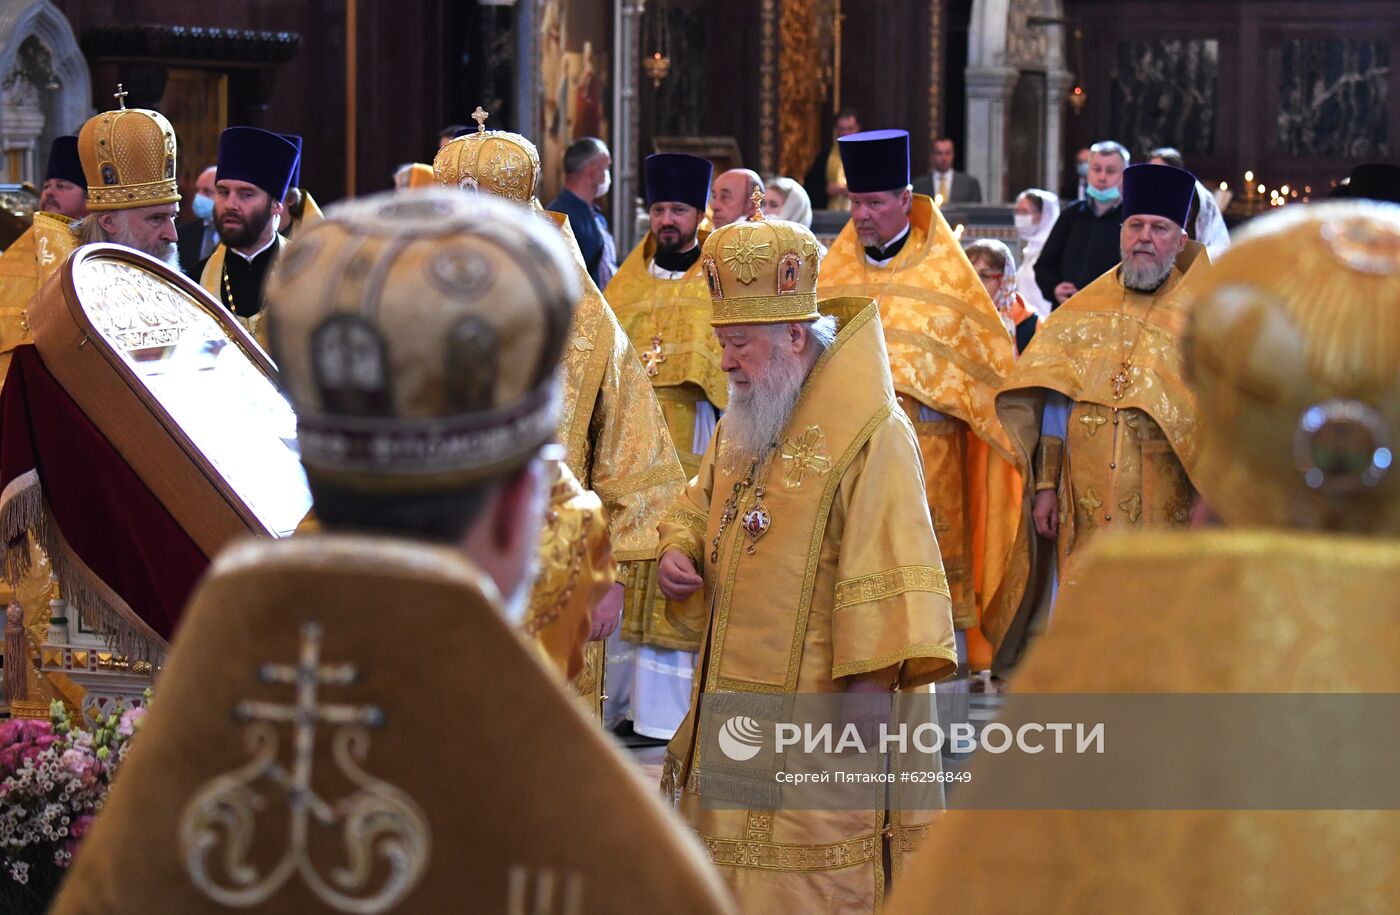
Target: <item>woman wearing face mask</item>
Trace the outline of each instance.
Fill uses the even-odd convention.
[[[1113,141],[1103,141],[1091,147],[1085,199],[1075,201],[1064,208],[1045,242],[1035,265],[1036,285],[1053,310],[1120,261],[1119,243],[1121,216],[1121,186],[1123,172],[1130,162],[1129,152],[1121,145]]]
[[[1017,290],[1029,308],[1042,320],[1050,314],[1052,307],[1036,284],[1034,266],[1059,216],[1060,204],[1057,196],[1047,190],[1032,188],[1022,192],[1016,198],[1014,218],[1017,232],[1024,245],[1020,266],[1016,272]]]

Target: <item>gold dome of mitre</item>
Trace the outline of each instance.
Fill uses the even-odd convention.
[[[181,197],[176,179],[177,153],[176,135],[170,122],[156,110],[123,108],[98,114],[87,121],[80,131],[78,143],[79,155],[88,186],[87,203],[90,211],[106,211],[180,202]]]
[[[798,223],[764,219],[757,211],[751,220],[737,222],[713,231],[703,244],[702,261],[712,300],[711,325],[766,324],[816,320],[820,315],[817,308],[818,247],[816,238],[808,228]],[[755,210],[761,205],[761,198],[756,195]]]
[[[1212,268],[1192,307],[1185,362],[1198,395],[1201,447],[1194,478],[1209,504],[1231,525],[1286,527],[1393,535],[1400,532],[1400,472],[1392,467],[1395,449],[1400,446],[1400,206],[1360,201],[1309,205],[1259,219]]]
[[[527,205],[535,198],[540,174],[540,161],[536,146],[523,136],[511,132],[484,129],[485,115],[479,107],[474,117],[478,120],[477,131],[458,136],[438,151],[433,164],[433,177],[439,185],[477,190]]]
[[[302,461],[311,479],[355,490],[372,492],[435,491],[483,480],[523,464],[554,436],[557,421],[556,370],[580,291],[574,262],[559,233],[550,224],[501,200],[432,188],[380,194],[327,209],[324,219],[304,229],[287,246],[270,275],[266,289],[269,339],[285,391],[296,409]]]

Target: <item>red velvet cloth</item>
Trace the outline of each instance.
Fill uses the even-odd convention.
[[[16,347],[0,396],[0,489],[28,470],[36,468],[51,517],[76,556],[162,637],[169,641],[195,583],[209,564],[209,560],[51,374],[33,345]]]

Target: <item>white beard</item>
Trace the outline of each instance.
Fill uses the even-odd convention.
[[[729,387],[729,404],[724,416],[726,450],[740,459],[755,460],[770,446],[776,443],[791,416],[806,376],[802,361],[794,356],[775,356],[763,380],[755,379],[744,389],[737,389],[731,380]]]
[[[1147,292],[1155,291],[1166,279],[1170,273],[1175,261],[1175,254],[1168,259],[1159,261],[1154,257],[1149,264],[1139,266],[1126,258],[1122,261],[1121,278],[1124,286],[1134,291]]]

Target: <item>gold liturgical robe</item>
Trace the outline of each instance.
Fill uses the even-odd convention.
[[[70,227],[73,221],[61,215],[39,211],[34,213],[33,223],[0,257],[0,384],[10,361],[10,353],[16,346],[33,343],[27,315],[30,302],[44,281],[61,266],[68,254],[78,246],[78,239]]]
[[[607,299],[641,357],[687,478],[698,472],[701,456],[692,452],[698,404],[705,399],[722,411],[727,402],[727,378],[720,366],[722,354],[710,323],[712,302],[699,259],[678,279],[658,279],[649,269],[655,254],[655,242],[650,232],[623,263],[606,288]],[[666,648],[697,651],[702,633],[678,629],[671,619],[695,614],[695,609],[668,615],[665,598],[655,586],[655,561],[629,563],[622,635],[630,641]],[[697,242],[702,245],[709,232],[703,232]]]
[[[1100,538],[1077,562],[1076,584],[1061,594],[1052,628],[1029,655],[999,719],[1014,731],[1022,721],[1019,693],[1400,693],[1400,591],[1400,540],[1277,531],[1224,529]],[[1135,913],[1389,911],[1400,894],[1400,812],[1392,810],[964,810],[949,811],[893,889],[889,914],[923,915],[935,898],[940,910],[959,912],[1131,912]],[[1223,759],[1219,771],[1184,769],[1174,774],[1208,794],[1215,786],[1237,783],[1241,774]],[[986,778],[973,759],[969,806],[994,807],[1002,787]],[[1318,779],[1343,777],[1320,770]]]
[[[592,607],[602,598],[616,578],[616,565],[612,558],[604,513],[597,493],[583,490],[565,463],[552,460],[553,479],[549,507],[542,526],[537,573],[523,630],[551,665],[567,679],[578,675],[583,669],[583,650],[589,632]]]
[[[53,913],[188,913],[245,910],[265,913],[634,912],[721,913],[734,911],[697,849],[609,740],[589,723],[500,614],[500,597],[490,578],[454,549],[400,539],[312,534],[278,542],[245,542],[222,553],[192,598],[153,703],[106,805],[80,850]]]
[[[697,762],[699,709],[710,692],[756,694],[841,693],[848,678],[882,671],[899,690],[914,690],[954,672],[956,656],[948,591],[922,489],[920,454],[913,430],[895,401],[877,309],[867,299],[812,369],[779,446],[753,474],[753,487],[737,486],[750,468],[725,455],[725,427],[722,419],[696,476],[661,526],[662,549],[681,549],[702,569],[709,619],[695,621],[708,629],[691,710],[669,747],[662,787],[697,831],[746,912],[874,911],[884,891],[886,851],[896,870],[935,817],[932,811],[810,811],[761,809],[709,809],[695,790],[708,775]],[[754,506],[758,487],[772,524],[750,555],[740,524],[721,525],[727,498],[738,488],[737,518]]]
[[[566,462],[580,484],[598,494],[605,509],[613,556],[618,563],[656,559],[657,527],[662,515],[684,486],[684,477],[663,415],[644,368],[616,316],[588,274],[566,216],[544,211],[535,203],[530,207],[556,225],[574,254],[583,294],[578,306],[563,361],[559,438],[567,450]],[[576,689],[601,712],[604,653],[602,641],[588,644],[583,672],[575,681]]]
[[[914,424],[923,457],[927,504],[932,514],[953,599],[955,621],[958,629],[974,629],[1005,579],[1023,580],[1026,563],[1012,561],[1021,483],[1012,448],[996,416],[993,398],[1015,359],[1012,340],[950,227],[928,197],[914,194],[908,239],[900,252],[885,266],[870,265],[851,222],[842,231],[821,263],[818,291],[824,296],[869,296],[878,301],[895,389]],[[988,647],[971,644],[973,668],[984,668],[991,658]],[[941,414],[936,418],[921,418],[919,405]]]
[[[1024,492],[1020,541],[1028,555],[1036,537],[1029,512],[1036,490],[1056,489],[1059,506],[1058,554],[1061,579],[1068,579],[1067,559],[1102,530],[1187,526],[1194,491],[1188,475],[1195,452],[1196,399],[1182,372],[1182,343],[1191,297],[1209,269],[1208,257],[1200,244],[1189,241],[1164,284],[1151,295],[1125,289],[1115,267],[1059,307],[1039,328],[997,397],[997,410],[1022,461],[1035,467]],[[1011,632],[1010,652],[1017,652],[1026,632],[1040,629],[1047,595],[1048,564],[1038,563],[1036,579],[1023,595],[1006,593],[984,621],[983,630],[992,644],[1001,646]],[[1045,391],[1056,391],[1071,401],[1066,441],[1041,436]]]

